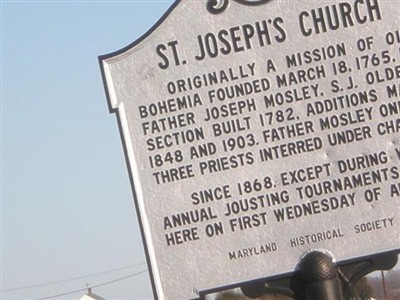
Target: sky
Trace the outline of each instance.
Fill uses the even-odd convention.
[[[85,294],[88,286],[101,286],[93,288],[93,292],[107,299],[153,299],[152,292],[135,210],[132,200],[132,194],[115,116],[109,113],[98,62],[98,56],[112,52],[128,45],[147,31],[172,4],[173,0],[147,1],[1,1],[1,204],[1,299],[40,299],[77,290],[82,290],[55,299],[78,299]]]

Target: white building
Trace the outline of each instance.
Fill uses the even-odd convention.
[[[91,292],[93,291],[89,288],[88,291],[88,293],[83,296],[83,297],[79,299],[82,300],[106,300],[106,299],[99,296]]]

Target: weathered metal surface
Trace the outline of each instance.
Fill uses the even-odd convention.
[[[153,30],[127,48],[100,58],[110,109],[117,114],[124,143],[137,207],[151,269],[156,296],[161,299],[180,299],[197,298],[200,292],[265,277],[272,277],[293,272],[302,255],[312,249],[328,250],[337,261],[346,260],[400,248],[400,116],[400,39],[399,24],[400,6],[394,1],[283,1],[273,0],[261,5],[246,5],[245,1],[217,1],[223,8],[217,15],[209,12],[210,5],[203,1],[178,1]]]

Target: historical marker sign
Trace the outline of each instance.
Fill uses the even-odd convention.
[[[144,37],[120,51],[99,58],[111,111],[117,114],[124,143],[156,296],[162,299],[196,299],[200,292],[265,277],[271,277],[293,272],[302,255],[310,249],[326,249],[339,261],[400,249],[400,28],[399,24],[400,7],[396,1],[385,0],[317,1],[177,1],[160,22]]]

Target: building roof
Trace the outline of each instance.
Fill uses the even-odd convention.
[[[82,300],[106,300],[106,299],[95,294],[90,291],[92,290],[89,290],[87,294],[86,294],[81,298],[79,299]]]

